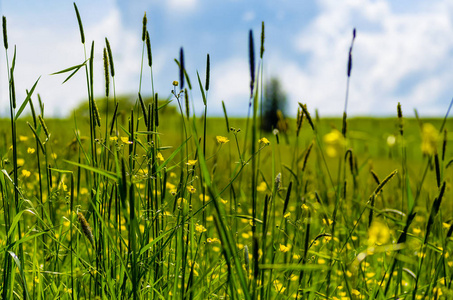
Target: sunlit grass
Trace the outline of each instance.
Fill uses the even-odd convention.
[[[184,63],[184,52],[181,48],[175,63],[180,69],[178,81],[168,83],[178,114],[166,113],[152,82],[139,82],[136,106],[120,108],[115,93],[110,96],[110,86],[115,91],[113,63],[115,50],[107,43],[103,51],[107,104],[99,110],[93,94],[93,59],[96,51],[92,42],[87,54],[81,14],[76,10],[84,56],[80,64],[55,73],[70,80],[73,73],[85,70],[87,82],[88,114],[67,120],[53,120],[45,117],[40,97],[35,112],[35,82],[22,103],[16,103],[13,77],[15,56],[7,45],[6,22],[3,18],[3,33],[8,65],[11,115],[9,120],[0,120],[0,150],[1,158],[0,195],[1,199],[0,230],[2,298],[63,299],[131,299],[218,299],[448,299],[453,297],[453,259],[452,255],[453,211],[451,194],[453,153],[447,132],[453,129],[449,121],[404,118],[400,107],[395,107],[395,119],[347,119],[345,110],[343,119],[320,118],[311,108],[301,104],[297,120],[286,120],[289,126],[268,134],[259,130],[264,44],[256,66],[252,31],[249,35],[251,75],[251,98],[244,100],[244,108],[250,108],[248,119],[228,118],[228,103],[223,103],[225,118],[211,118],[206,114],[209,103],[210,59],[208,54],[205,79],[198,74],[194,86]],[[152,55],[145,14],[142,38],[142,72],[152,72]],[[203,115],[194,114],[193,106],[195,90],[203,95]],[[21,116],[25,107],[31,107],[31,116]],[[150,93],[151,103],[145,103],[141,96]],[[143,65],[147,56],[148,69]]]

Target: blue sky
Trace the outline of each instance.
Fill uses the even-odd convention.
[[[421,116],[444,115],[453,96],[453,5],[451,1],[320,0],[315,1],[265,0],[148,0],[122,1],[108,0],[92,1],[76,1],[83,21],[87,43],[95,42],[95,92],[100,98],[104,90],[102,55],[105,37],[109,38],[113,51],[116,73],[116,90],[118,94],[136,94],[138,89],[142,44],[141,40],[142,18],[146,10],[153,52],[153,69],[155,89],[163,97],[169,96],[173,80],[178,80],[178,70],[173,59],[178,57],[180,47],[184,47],[186,68],[194,84],[197,70],[204,79],[206,54],[211,56],[211,87],[208,97],[208,107],[210,115],[221,115],[221,100],[225,102],[230,115],[243,115],[246,110],[249,94],[248,50],[248,31],[253,28],[257,53],[262,20],[266,24],[265,57],[265,78],[278,77],[281,81],[289,100],[289,114],[293,116],[299,102],[307,103],[310,110],[318,109],[321,116],[343,114],[347,58],[353,27],[357,28],[357,37],[354,49],[348,115],[395,116],[397,103],[401,101],[405,115],[412,116],[415,107]],[[84,55],[72,1],[35,0],[0,1],[0,12],[8,19],[9,53],[11,58],[13,46],[17,45],[16,84],[18,99],[25,99],[25,89],[29,89],[38,77],[42,76],[37,88],[45,104],[45,111],[48,115],[63,116],[87,97],[83,71],[62,86],[63,76],[49,76],[54,72],[82,62]],[[0,56],[0,113],[5,114],[8,110],[6,69],[4,55]],[[151,92],[149,71],[146,69],[142,90],[144,94]],[[197,108],[201,112],[201,103],[199,91],[195,88],[192,94]]]

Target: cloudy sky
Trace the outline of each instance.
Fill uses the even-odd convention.
[[[266,78],[279,77],[289,100],[289,113],[294,114],[298,102],[308,103],[309,110],[319,109],[320,115],[342,115],[346,86],[346,65],[353,27],[358,30],[354,48],[348,114],[381,116],[395,115],[397,102],[401,102],[406,115],[412,115],[415,107],[422,116],[445,114],[453,94],[453,1],[398,0],[327,0],[307,1],[285,0],[141,0],[128,1],[112,0],[78,0],[77,4],[83,21],[88,49],[93,39],[95,43],[95,92],[100,98],[104,90],[102,54],[105,36],[110,40],[115,64],[116,94],[136,94],[138,90],[142,47],[141,35],[143,14],[146,10],[153,52],[153,69],[155,89],[161,96],[169,96],[173,80],[178,80],[178,69],[174,61],[179,55],[180,46],[184,48],[186,67],[192,82],[196,83],[196,71],[204,78],[207,52],[211,58],[211,87],[208,97],[209,114],[221,115],[221,100],[225,101],[229,115],[241,115],[246,111],[249,94],[248,48],[248,31],[253,28],[257,53],[259,49],[261,21],[265,21],[266,31],[264,66]],[[47,115],[64,116],[86,98],[85,75],[82,71],[62,86],[65,76],[49,74],[84,61],[84,54],[72,1],[37,0],[16,1],[0,1],[0,13],[7,17],[9,45],[8,57],[12,57],[14,44],[17,48],[16,85],[19,102],[25,98],[25,89],[29,89],[38,77],[42,76],[36,90],[41,94]],[[7,79],[4,50],[2,46],[0,58],[0,114],[5,115],[8,110]],[[151,92],[149,69],[145,69],[142,90],[144,94]],[[199,90],[195,88],[192,94],[197,106],[201,110]]]

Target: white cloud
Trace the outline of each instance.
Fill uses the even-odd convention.
[[[25,97],[25,89],[30,89],[35,80],[41,75],[41,78],[34,93],[40,93],[45,105],[45,114],[50,115],[61,116],[66,115],[83,100],[87,98],[85,71],[82,69],[65,84],[61,84],[69,74],[55,75],[49,74],[83,62],[84,58],[83,46],[80,42],[80,35],[75,19],[72,27],[52,29],[43,27],[31,28],[26,26],[22,27],[14,27],[9,30],[9,36],[13,37],[17,46],[16,79],[16,93],[20,103]],[[122,25],[121,16],[116,6],[104,7],[100,20],[86,20],[84,28],[88,57],[90,52],[91,40],[95,41],[94,81],[95,87],[95,96],[103,96],[105,89],[102,52],[105,45],[105,36],[109,39],[113,54],[115,67],[116,88],[117,94],[136,92],[138,88],[138,75],[140,68],[140,61],[141,47],[139,33],[127,31]],[[7,92],[7,83],[2,74],[1,86],[3,99],[8,99]],[[3,103],[1,109],[2,114],[6,111],[6,103]],[[12,57],[12,50],[8,54]]]
[[[248,11],[244,13],[242,19],[244,20],[242,21],[248,22],[253,21],[255,19],[255,15],[254,11]]]
[[[398,101],[405,103],[405,107],[410,111],[416,106],[426,108],[430,107],[426,103],[433,100],[440,101],[443,94],[452,92],[450,88],[453,77],[449,72],[445,72],[453,61],[451,53],[453,48],[453,40],[445,37],[453,36],[453,25],[451,21],[452,7],[442,3],[431,6],[429,10],[418,11],[417,13],[395,13],[388,1],[362,1],[352,0],[346,1],[325,0],[319,1],[321,12],[309,26],[301,30],[295,42],[295,47],[302,53],[308,55],[308,63],[292,73],[298,73],[300,92],[307,97],[307,102],[313,106],[318,107],[321,113],[341,115],[343,108],[337,103],[344,103],[347,55],[352,35],[352,28],[357,26],[357,37],[353,54],[353,64],[348,112],[354,114],[393,113]],[[435,109],[430,108],[430,112],[442,113],[441,108]]]
[[[213,101],[212,107],[217,113],[221,112],[221,101],[224,100],[228,113],[232,115],[245,115],[248,106],[250,95],[250,74],[248,60],[245,58],[234,57],[228,60],[212,66],[211,77],[211,86],[209,99]]]
[[[168,11],[174,13],[185,12],[196,9],[199,3],[198,2],[200,1],[196,0],[166,0],[168,1],[164,1]]]

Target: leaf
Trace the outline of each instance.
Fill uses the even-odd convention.
[[[69,80],[72,76],[84,66],[86,66],[88,59],[82,63],[78,65],[73,66],[57,72],[52,73],[49,75],[54,75],[66,73],[72,71],[73,71],[63,82],[62,84]]]
[[[200,90],[202,94],[202,96],[203,102],[206,107],[207,104],[206,97],[203,86],[202,85],[200,77],[198,72],[197,70],[197,74]]]
[[[117,181],[118,179],[118,177],[113,173],[109,172],[99,169],[86,165],[66,160],[62,160],[65,162],[82,168],[99,174],[113,180]]]
[[[182,148],[190,138],[190,137],[184,141],[167,159],[157,168],[156,173],[157,173],[165,167],[176,155]]]
[[[28,102],[29,102],[32,95],[35,89],[37,84],[41,77],[41,75],[36,81],[29,92],[28,93],[26,98],[22,104],[17,112],[15,117],[14,120],[15,121],[17,120],[25,108]]]
[[[169,230],[158,237],[152,241],[148,244],[146,245],[140,250],[139,255],[141,255],[149,249],[155,244],[162,239],[167,235],[175,230],[173,229],[171,229]]]

